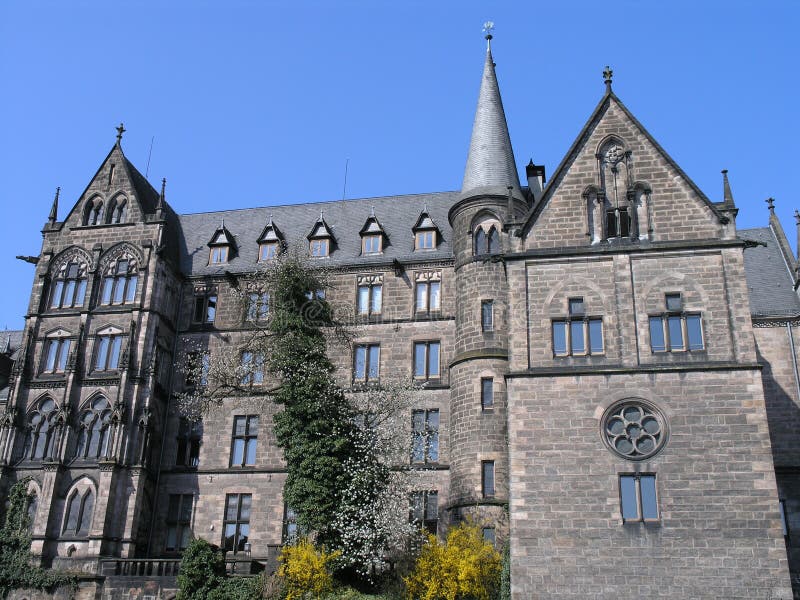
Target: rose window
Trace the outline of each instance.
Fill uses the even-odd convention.
[[[644,460],[656,454],[665,444],[667,437],[667,431],[666,422],[662,414],[656,408],[641,400],[628,400],[613,405],[606,412],[602,421],[602,432],[604,441],[610,449],[624,458],[631,460]]]

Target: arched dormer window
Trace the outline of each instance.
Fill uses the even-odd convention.
[[[100,225],[104,223],[103,217],[104,213],[104,205],[102,199],[98,196],[97,196],[87,201],[84,211],[83,225],[90,226]]]
[[[85,408],[80,417],[80,430],[75,455],[75,459],[97,459],[108,456],[112,411],[108,400],[102,396],[98,396]]]
[[[89,533],[93,514],[94,502],[94,491],[90,488],[83,490],[77,488],[72,491],[68,498],[66,514],[63,531],[65,534],[86,535]]]
[[[499,220],[492,215],[486,215],[473,225],[473,253],[475,256],[484,255],[498,254],[502,252],[499,230],[500,226]]]
[[[50,457],[52,453],[53,431],[53,418],[56,408],[55,402],[50,397],[46,397],[38,403],[38,407],[29,413],[27,424],[28,429],[23,452],[23,459],[42,460]]]
[[[100,303],[104,305],[110,305],[129,304],[135,301],[138,276],[137,259],[129,253],[125,252],[105,264]]]
[[[76,254],[60,262],[54,271],[52,277],[49,307],[52,309],[82,307],[84,303],[87,281],[88,261],[83,255]]]
[[[111,203],[108,212],[108,222],[112,224],[126,223],[127,213],[127,199],[123,196],[117,196]]]

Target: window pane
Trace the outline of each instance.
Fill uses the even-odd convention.
[[[439,377],[439,342],[433,342],[429,344],[428,369],[428,377]]]
[[[217,303],[217,295],[213,295],[208,297],[207,301],[206,318],[206,322],[212,322],[215,320],[215,316]]]
[[[379,368],[380,346],[376,345],[370,345],[369,348],[369,365],[368,378],[373,379],[377,379],[379,375]]]
[[[224,550],[229,551],[233,551],[236,532],[236,524],[226,524],[224,532]]]
[[[366,372],[366,361],[367,351],[366,347],[362,346],[356,346],[355,360],[354,377],[357,379],[364,379]]]
[[[666,350],[663,327],[663,321],[661,317],[650,317],[649,321],[650,325],[650,332],[651,350],[654,352],[662,352]]]
[[[500,243],[499,234],[493,226],[490,230],[488,238],[488,247],[489,253],[496,253],[500,252]]]
[[[64,301],[63,306],[72,306],[73,304],[75,288],[75,280],[68,280],[66,283],[66,287],[64,295]]]
[[[180,549],[185,549],[188,545],[190,541],[191,534],[191,530],[188,526],[184,526],[182,529],[180,543]]]
[[[191,520],[193,498],[192,495],[183,495],[182,498],[181,507],[179,515],[180,522],[189,523]]]
[[[241,494],[241,502],[240,521],[249,521],[250,517],[251,503],[252,494]]]
[[[58,362],[57,366],[58,370],[62,372],[65,370],[69,354],[71,344],[71,340],[62,340],[59,346],[59,351]]]
[[[64,531],[77,531],[78,519],[80,508],[81,498],[78,493],[74,493],[70,500],[68,508],[68,516]]]
[[[495,492],[494,473],[494,461],[484,461],[482,464],[482,487],[484,496],[494,496]]]
[[[423,311],[428,310],[428,283],[417,283],[416,290],[416,310]]]
[[[438,517],[438,492],[428,492],[426,500],[425,513],[425,519],[430,520],[436,520]]]
[[[52,340],[47,343],[47,352],[45,364],[45,370],[49,372],[53,371],[55,369],[56,359],[59,343],[57,340]]]
[[[61,300],[63,292],[63,281],[57,280],[54,287],[52,294],[51,304],[51,308],[57,308],[61,306]]]
[[[382,285],[376,285],[372,287],[372,296],[371,311],[374,313],[380,313],[382,306]]]
[[[625,475],[620,477],[621,507],[623,520],[639,520],[636,492],[635,478],[632,476]]]
[[[619,208],[619,233],[620,237],[628,237],[630,228],[630,218],[628,213],[627,208]]]
[[[74,306],[82,306],[84,302],[85,297],[86,285],[86,279],[82,279],[78,281],[78,285],[75,298]]]
[[[482,379],[481,400],[481,405],[483,409],[487,409],[493,407],[493,379]]]
[[[570,298],[568,301],[568,308],[570,316],[583,315],[585,311],[584,306],[584,302],[583,298]]]
[[[427,460],[434,462],[438,462],[439,438],[438,429],[428,433],[428,443]]]
[[[701,317],[698,315],[690,315],[686,317],[687,334],[690,350],[702,350],[704,347],[702,334]]]
[[[121,276],[117,276],[114,281],[113,304],[121,304],[124,298],[125,278]]]
[[[234,441],[233,446],[231,462],[232,465],[243,465],[244,452],[245,440],[241,438],[236,438]]]
[[[426,345],[423,343],[416,343],[414,346],[414,375],[417,377],[424,377],[426,374],[425,368],[426,356]]]
[[[253,436],[257,435],[259,422],[259,416],[252,416],[247,419],[248,434]]]
[[[98,347],[97,351],[95,368],[98,370],[104,370],[108,356],[109,336],[103,336],[98,339]]]
[[[584,325],[583,321],[570,321],[570,328],[571,350],[572,354],[581,354],[585,353],[584,329]]]
[[[668,326],[669,334],[670,350],[681,350],[685,349],[683,337],[682,324],[682,317],[668,317]]]
[[[230,521],[235,521],[238,515],[238,506],[239,494],[232,494],[227,496],[225,516],[225,520]]]
[[[556,321],[552,323],[553,333],[553,349],[555,355],[567,355],[567,335],[566,322],[560,321]]]
[[[481,310],[482,328],[484,331],[488,331],[492,330],[493,326],[493,301],[483,301],[481,305]]]
[[[440,310],[440,282],[432,282],[429,284],[430,288],[430,310]]]
[[[421,410],[416,410],[412,412],[412,430],[415,432],[424,432],[425,428],[425,412]]]
[[[359,314],[366,314],[368,311],[369,286],[358,286],[357,303],[357,310]]]
[[[589,340],[591,353],[597,353],[595,354],[603,353],[604,349],[602,321],[601,319],[591,319],[589,322]]]
[[[656,495],[655,475],[642,475],[640,479],[640,486],[642,505],[643,519],[658,519],[658,511]]]
[[[479,255],[487,253],[488,250],[487,247],[486,235],[483,229],[479,229],[475,236],[475,254]]]
[[[177,537],[177,528],[174,524],[167,527],[167,531],[165,547],[166,550],[172,550],[176,549]]]
[[[84,498],[82,511],[78,531],[85,533],[89,531],[91,523],[93,511],[94,499],[93,493],[90,490]]]
[[[617,225],[616,214],[613,209],[606,212],[607,237],[612,238],[617,236]]]
[[[256,455],[257,439],[253,438],[247,440],[246,448],[245,465],[251,466],[255,465],[256,459]]]
[[[122,338],[118,336],[112,338],[110,350],[110,355],[108,363],[108,369],[117,369],[118,367],[121,345]]]
[[[482,531],[483,540],[493,546],[495,545],[496,538],[495,535],[495,527],[484,527]]]
[[[129,278],[127,284],[127,291],[125,301],[126,303],[130,303],[134,302],[138,280],[138,277],[134,275]]]

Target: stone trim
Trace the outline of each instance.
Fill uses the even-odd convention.
[[[509,361],[509,355],[508,350],[500,348],[486,348],[462,353],[455,357],[454,358],[449,365],[450,368],[464,362],[481,359],[495,359]]]
[[[699,362],[692,363],[653,365],[642,365],[634,367],[612,366],[575,366],[559,368],[535,368],[524,371],[509,372],[505,375],[506,379],[531,377],[530,378],[542,377],[585,376],[620,374],[659,373],[716,371],[762,370],[763,365],[756,363],[717,362]]]

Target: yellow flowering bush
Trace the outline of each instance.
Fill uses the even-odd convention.
[[[302,538],[295,544],[284,547],[280,556],[279,577],[283,579],[286,593],[285,600],[299,600],[307,598],[319,598],[333,589],[333,578],[328,569],[328,564],[340,555],[339,551],[327,553],[323,550],[317,550],[307,538]]]
[[[490,600],[498,590],[501,567],[501,557],[494,547],[483,539],[479,525],[472,523],[463,523],[458,526],[451,528],[444,544],[440,543],[434,536],[429,535],[411,574],[405,579],[407,596],[410,600]]]

